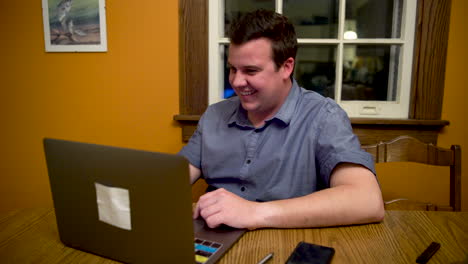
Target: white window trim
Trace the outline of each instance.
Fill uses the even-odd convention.
[[[223,53],[220,52],[222,47],[221,43],[222,39],[219,37],[224,35],[222,31],[224,23],[222,14],[224,9],[223,5],[224,1],[214,0],[209,0],[208,13],[209,20],[208,45],[208,83],[209,87],[208,92],[208,104],[212,104],[221,101],[223,97],[224,88],[223,71],[223,65],[221,65],[223,58]],[[228,43],[229,43],[227,39],[223,38]]]
[[[398,39],[367,39],[345,40],[343,38],[345,23],[345,8],[346,0],[341,0],[339,8],[340,16],[339,15],[338,39],[298,39],[299,45],[316,44],[333,44],[337,45],[336,71],[335,86],[335,99],[348,114],[351,117],[390,118],[408,118],[410,100],[415,24],[416,17],[417,1],[409,0],[403,0],[403,6],[401,37]],[[399,63],[401,66],[398,73],[396,101],[341,101],[342,66],[343,60],[343,44],[390,44],[403,46],[400,50],[400,59]],[[223,61],[224,45],[229,44],[229,40],[224,37],[224,1],[214,0],[209,0],[208,10],[209,14],[208,52],[209,56],[208,61],[208,83],[209,87],[208,94],[208,103],[212,104],[223,100],[224,86],[224,68]],[[276,0],[276,12],[282,13],[282,0]]]

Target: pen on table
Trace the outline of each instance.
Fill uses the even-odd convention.
[[[423,264],[427,263],[432,256],[439,250],[440,246],[440,244],[435,242],[432,242],[426,250],[419,256],[418,257],[416,261],[418,263]]]
[[[256,264],[263,264],[265,263],[272,258],[274,254],[272,253],[274,252],[270,253],[267,255],[261,260]]]

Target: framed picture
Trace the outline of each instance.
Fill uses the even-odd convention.
[[[42,0],[45,47],[47,52],[107,52],[106,26],[105,0]]]

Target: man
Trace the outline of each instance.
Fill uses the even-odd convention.
[[[196,132],[180,153],[189,160],[191,183],[195,182],[202,174],[212,191],[201,196],[194,211],[194,217],[203,217],[211,228],[223,224],[239,228],[286,227],[313,227],[355,224],[382,221],[384,213],[381,192],[374,173],[372,157],[361,149],[359,141],[353,133],[347,114],[333,101],[299,87],[292,77],[297,49],[297,41],[294,29],[285,17],[271,11],[259,10],[245,15],[231,25],[228,64],[230,68],[229,81],[237,96],[210,106],[200,119]]]

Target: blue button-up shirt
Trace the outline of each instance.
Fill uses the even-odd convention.
[[[178,153],[188,159],[191,164],[200,169],[208,184],[216,188],[224,188],[248,200],[265,201],[291,198],[306,195],[318,190],[329,187],[331,173],[337,164],[345,162],[364,165],[375,174],[372,156],[361,149],[359,140],[354,134],[347,114],[331,99],[323,97],[317,93],[303,89],[294,80],[292,88],[286,100],[274,117],[266,121],[264,126],[256,129],[248,119],[246,111],[242,107],[237,96],[209,106],[199,121],[197,129],[186,146]]]

